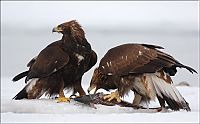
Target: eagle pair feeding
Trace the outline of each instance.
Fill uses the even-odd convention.
[[[192,73],[196,71],[190,67],[183,65],[171,56],[157,49],[163,49],[162,47],[153,45],[143,44],[124,44],[110,49],[101,60],[98,68],[96,68],[92,77],[88,91],[89,92],[94,89],[96,91],[101,88],[106,90],[117,89],[117,90],[109,95],[104,96],[104,99],[111,101],[115,99],[119,102],[121,102],[120,96],[122,97],[131,90],[136,94],[133,101],[133,105],[138,106],[143,101],[149,101],[158,98],[161,107],[165,107],[165,102],[173,110],[185,109],[190,112],[190,108],[188,104],[175,87],[170,76],[174,76],[177,72],[176,67],[185,68]],[[58,32],[63,34],[62,39],[52,43],[40,52],[38,56],[32,59],[28,64],[29,70],[21,73],[13,78],[14,82],[26,76],[25,82],[28,83],[13,99],[22,99],[24,98],[33,99],[41,97],[45,93],[51,95],[59,94],[58,102],[64,102],[70,100],[64,96],[63,90],[66,88],[74,89],[73,94],[79,93],[80,96],[86,95],[81,85],[82,76],[96,64],[97,60],[97,55],[91,48],[85,37],[85,33],[79,24],[75,20],[58,25],[52,32]]]

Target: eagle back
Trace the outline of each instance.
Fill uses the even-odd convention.
[[[48,46],[40,52],[36,60],[32,66],[31,65],[30,72],[30,73],[34,74],[32,76],[30,75],[32,77],[36,76],[37,77],[44,77],[48,76],[53,73],[56,72],[61,69],[66,65],[68,64],[69,58],[68,54],[61,49],[61,48],[56,45]]]
[[[105,55],[100,62],[99,67],[102,73],[109,75],[126,75],[130,73],[152,73],[166,66],[171,66],[172,63],[174,63],[174,59],[170,56],[164,53],[157,50],[156,48],[162,48],[162,47],[150,45],[148,46],[146,43],[145,45],[141,44],[125,44],[113,48],[108,51]]]

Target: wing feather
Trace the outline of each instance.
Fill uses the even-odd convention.
[[[89,70],[96,64],[97,60],[97,53],[96,55],[95,51],[92,50],[91,56],[90,59],[89,64],[85,72],[87,72]]]
[[[34,63],[37,57],[37,56],[31,59],[31,60],[27,65],[27,67],[31,67]]]
[[[158,50],[155,48],[159,48],[161,49],[163,47],[158,46],[143,44],[123,44],[125,45],[118,46],[113,48],[108,51],[102,59],[99,67],[102,72],[106,74],[111,73],[109,74],[118,75],[125,75],[131,73],[152,73],[157,71],[164,67],[170,67],[177,62],[173,57]]]
[[[40,52],[37,58],[33,64],[30,69],[30,71],[27,77],[28,78],[44,77],[48,76],[53,73],[56,72],[61,69],[66,65],[68,64],[69,58],[68,54],[62,50],[59,46],[48,46]]]

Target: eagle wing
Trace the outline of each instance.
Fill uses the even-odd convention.
[[[64,67],[64,66],[68,64],[69,59],[69,55],[65,52],[58,46],[49,46],[47,47],[41,51],[35,60],[35,62],[31,65],[27,79],[36,78],[44,77],[49,76],[49,75],[58,71]]]
[[[163,49],[162,47],[158,46],[151,45],[145,44],[123,44],[125,45],[118,46],[113,48],[108,51],[102,59],[99,67],[101,71],[105,74],[110,75],[126,75],[130,73],[152,73],[157,71],[163,68],[164,67],[170,67],[179,62],[176,60],[171,56],[156,49]]]
[[[31,67],[34,63],[36,61],[37,55],[36,57],[32,58],[27,65],[27,67]]]
[[[91,56],[90,59],[89,64],[85,72],[87,72],[89,70],[96,64],[97,60],[97,53],[96,55],[95,51],[92,50]]]

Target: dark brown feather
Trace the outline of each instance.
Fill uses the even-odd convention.
[[[36,57],[32,59],[31,60],[27,65],[27,67],[30,67],[35,63]]]
[[[42,50],[37,57],[31,60],[28,64],[29,69],[28,73],[22,75],[27,77],[26,78],[25,82],[32,79],[25,87],[25,95],[23,89],[14,99],[30,98],[31,99],[38,98],[44,93],[51,95],[55,95],[59,93],[64,89],[70,89],[74,90],[74,94],[78,92],[80,96],[81,95],[86,95],[81,85],[81,80],[84,73],[90,69],[96,64],[97,58],[96,53],[92,50],[90,45],[85,37],[85,33],[79,24],[74,20],[67,22],[59,25],[52,30],[63,34],[62,40],[60,40],[52,43]],[[33,78],[38,78],[36,83],[32,82]],[[21,75],[17,77],[21,77]]]
[[[69,58],[68,54],[61,49],[60,47],[54,46],[48,46],[40,52],[37,58],[37,59],[30,69],[29,76],[32,78],[37,78],[46,77],[58,71],[68,64]],[[34,75],[31,75],[32,74]]]
[[[160,60],[157,60],[157,51],[158,50],[145,47],[139,44],[125,44],[113,48],[108,51],[102,59],[99,66],[101,71],[106,74],[108,73],[112,73],[114,75],[125,75],[129,73],[143,73],[146,71],[150,72],[154,72],[161,68],[163,65],[163,63],[159,65],[156,65],[160,63]],[[145,69],[147,70],[142,70]],[[110,63],[111,61],[111,65]]]
[[[97,60],[97,53],[96,55],[95,51],[92,50],[92,52],[89,62],[88,66],[85,72],[87,72],[89,70],[96,64]]]
[[[92,88],[96,87],[96,89],[103,88],[107,90],[114,88],[118,89],[118,92],[121,97],[125,95],[128,91],[132,90],[140,96],[143,96],[137,100],[141,100],[148,101],[154,99],[157,94],[161,107],[165,107],[165,100],[169,106],[173,110],[186,109],[188,112],[190,109],[188,104],[180,94],[176,88],[171,85],[172,81],[170,76],[175,75],[177,71],[175,67],[180,67],[188,69],[192,73],[196,71],[190,67],[184,65],[179,62],[170,55],[158,50],[159,49],[163,49],[162,47],[154,45],[142,44],[125,44],[113,48],[108,51],[101,60],[98,68],[95,70],[91,81],[89,90]],[[135,104],[141,102],[136,100]]]
[[[174,69],[174,66],[177,67],[182,67],[187,69],[192,72],[196,72],[195,70],[178,62],[178,61],[171,56],[167,54],[156,49],[157,48],[161,48],[163,47],[153,45],[141,44],[125,44],[113,48],[108,51],[101,60],[100,62],[99,69],[100,69],[102,73],[107,74],[118,75],[118,76],[122,75],[126,75],[130,73],[138,74],[139,73],[153,73],[160,70],[164,68],[166,68],[166,70],[170,71],[174,70],[175,74],[176,72],[176,68]]]

